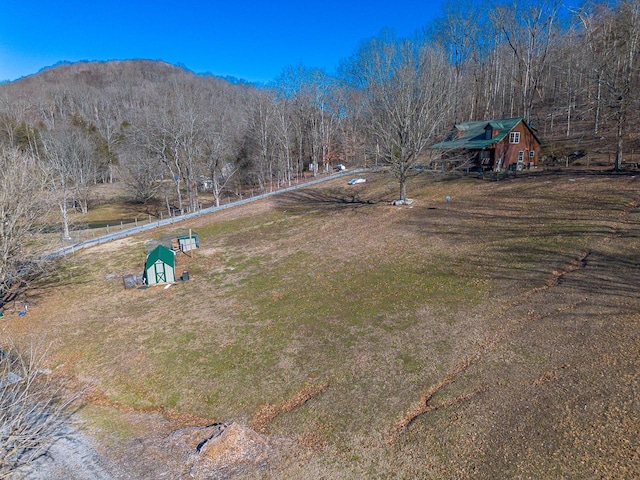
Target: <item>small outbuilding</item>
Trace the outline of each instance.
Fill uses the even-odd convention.
[[[173,251],[163,245],[157,245],[147,256],[145,267],[144,277],[146,285],[151,285],[163,283],[170,283],[176,281],[175,274],[175,255]]]
[[[174,245],[178,248],[173,248],[176,249],[183,252],[199,248],[199,239],[196,233],[193,232],[188,235],[178,236],[176,239]]]

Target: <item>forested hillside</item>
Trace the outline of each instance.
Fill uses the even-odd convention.
[[[200,207],[199,187],[209,189],[216,203],[224,192],[239,194],[244,190],[266,191],[289,183],[304,174],[320,174],[341,163],[348,166],[387,164],[402,184],[411,166],[458,121],[522,116],[537,127],[549,160],[578,152],[615,160],[615,169],[633,161],[638,128],[640,5],[638,1],[588,2],[571,10],[557,0],[491,2],[467,1],[445,3],[442,16],[411,38],[398,38],[388,31],[368,40],[333,73],[302,66],[288,68],[269,85],[257,85],[202,75],[158,61],[135,60],[62,64],[25,78],[0,85],[0,209],[2,248],[0,263],[0,290],[15,281],[16,265],[10,266],[26,236],[33,234],[40,218],[52,219],[68,237],[70,210],[88,211],[93,185],[116,182],[126,187],[131,201],[164,205],[168,214],[193,210]]]

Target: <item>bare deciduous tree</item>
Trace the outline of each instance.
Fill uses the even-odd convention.
[[[638,100],[638,88],[640,80],[638,69],[638,57],[640,53],[640,3],[636,0],[626,0],[620,2],[615,9],[599,5],[596,12],[584,9],[578,13],[585,29],[586,44],[589,48],[591,66],[595,75],[591,76],[596,81],[597,95],[596,109],[602,105],[611,112],[614,118],[616,144],[614,169],[618,170],[623,160],[623,141],[626,134],[630,117]]]
[[[481,54],[480,49],[486,45],[487,25],[483,25],[482,18],[482,5],[475,0],[448,0],[442,4],[443,17],[438,21],[433,23],[429,35],[433,37],[435,42],[442,47],[454,68],[454,83],[449,87],[453,89],[453,96],[454,104],[453,111],[454,121],[473,119],[473,108],[470,119],[467,115],[470,109],[468,105],[463,109],[464,102],[468,101],[465,90],[469,87],[463,83],[465,77],[471,76],[470,66],[477,62]],[[470,103],[475,106],[475,100]]]
[[[49,190],[53,195],[60,211],[64,239],[69,239],[71,222],[70,209],[74,207],[74,203],[78,203],[83,213],[87,212],[88,190],[91,177],[90,173],[91,169],[92,147],[88,139],[79,132],[69,129],[62,129],[54,131],[47,131],[41,132],[41,162],[46,170]]]
[[[55,442],[69,434],[73,410],[69,407],[77,398],[77,394],[65,398],[60,385],[55,383],[44,368],[44,355],[35,346],[23,353],[11,345],[0,345],[0,478],[22,478],[28,471],[33,462],[46,453]]]
[[[449,86],[451,79],[451,70],[443,53],[423,43],[396,39],[391,35],[383,34],[363,46],[350,65],[350,76],[357,86],[363,90],[367,104],[369,126],[372,134],[380,148],[381,156],[399,183],[400,199],[404,203],[407,199],[406,186],[414,165],[427,146],[433,143],[442,134],[443,126],[450,123],[453,103]]]
[[[24,282],[33,271],[32,266],[40,252],[32,244],[29,249],[24,248],[45,225],[42,221],[49,209],[46,192],[43,171],[35,158],[18,150],[0,145],[0,304],[1,306],[9,289]]]
[[[229,160],[230,154],[230,146],[228,142],[228,138],[221,133],[215,132],[211,132],[208,137],[207,147],[208,153],[206,163],[206,169],[210,177],[211,183],[211,190],[214,196],[214,202],[215,206],[220,206],[221,195],[224,189],[238,171],[238,167],[234,163]]]
[[[277,174],[275,139],[276,114],[274,102],[274,92],[269,89],[254,93],[249,109],[249,126],[247,142],[253,158],[253,176],[262,193],[274,190],[274,178]]]
[[[158,159],[148,155],[146,151],[132,144],[128,146],[125,152],[121,154],[123,161],[122,168],[124,176],[123,180],[134,202],[145,204],[156,199],[161,188],[162,176],[162,167]]]
[[[224,189],[234,180],[239,172],[239,168],[236,161],[237,153],[240,143],[239,138],[245,130],[245,124],[246,120],[243,115],[244,108],[237,108],[243,103],[235,91],[226,91],[221,88],[216,88],[209,91],[209,101],[206,106],[209,113],[204,128],[204,151],[203,171],[209,178],[211,182],[211,190],[214,196],[214,206],[219,206]]]
[[[514,64],[512,82],[518,87],[519,105],[514,102],[514,110],[527,119],[531,119],[534,99],[539,92],[544,71],[547,65],[549,51],[555,38],[557,38],[556,31],[557,13],[560,6],[560,0],[531,0],[525,5],[519,5],[515,3],[505,3],[494,10],[493,19],[496,25],[496,29],[500,29],[504,34],[508,45],[513,54]],[[514,89],[514,101],[516,93]]]

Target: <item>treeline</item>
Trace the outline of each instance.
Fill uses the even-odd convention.
[[[63,236],[69,237],[70,210],[88,211],[94,184],[118,182],[126,186],[133,202],[162,204],[169,214],[197,209],[201,202],[201,188],[208,188],[217,204],[223,195],[238,195],[249,189],[262,192],[290,184],[304,174],[313,175],[328,171],[340,162],[349,166],[387,164],[399,182],[401,199],[406,197],[406,180],[415,161],[428,162],[436,154],[426,147],[441,140],[457,121],[523,116],[537,127],[550,155],[557,144],[568,150],[586,148],[613,153],[619,168],[626,148],[636,142],[639,68],[640,1],[590,2],[569,8],[559,0],[541,0],[502,2],[463,0],[444,3],[441,16],[411,38],[398,38],[390,31],[364,41],[354,54],[343,61],[335,74],[301,66],[287,68],[271,85],[263,86],[199,75],[162,62],[134,61],[64,64],[0,87],[0,237],[2,244],[0,263],[0,291],[16,281],[25,237],[54,206]]]
[[[453,86],[456,92],[455,118],[460,119],[481,119],[491,117],[524,117],[538,127],[541,137],[551,142],[568,139],[567,145],[585,146],[615,153],[616,169],[622,160],[624,142],[637,140],[631,133],[638,128],[637,108],[640,90],[638,60],[640,25],[639,1],[589,1],[567,7],[567,2],[549,1],[495,3],[464,1],[447,3],[443,18],[430,29],[431,39],[445,50],[454,70]]]

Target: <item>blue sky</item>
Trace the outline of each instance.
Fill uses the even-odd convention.
[[[441,0],[342,0],[276,0],[272,1],[252,0],[211,1],[145,0],[116,1],[102,0],[0,0],[0,80],[14,80],[61,61],[128,59],[142,58],[160,60],[183,65],[194,72],[236,77],[253,82],[267,82],[276,78],[286,66],[301,65],[334,71],[341,60],[350,56],[364,39],[377,35],[383,28],[391,28],[400,36],[409,36],[439,14]]]

